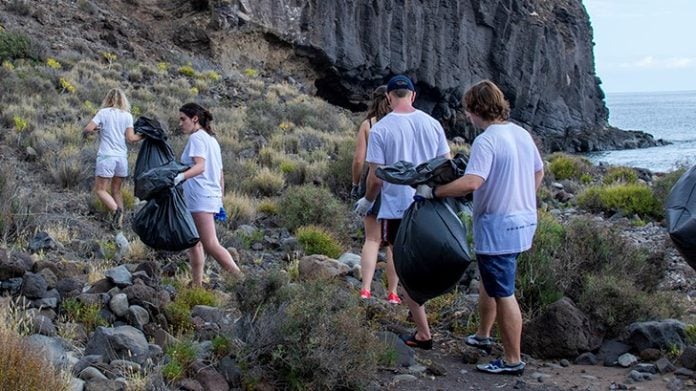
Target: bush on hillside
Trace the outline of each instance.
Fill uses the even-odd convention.
[[[350,193],[352,182],[352,167],[353,155],[355,147],[355,142],[353,140],[344,142],[339,145],[337,153],[334,155],[328,165],[326,180],[327,184],[334,194],[340,197],[347,197]]]
[[[653,187],[653,193],[656,199],[663,208],[665,203],[671,192],[671,189],[681,176],[685,173],[688,168],[683,166],[662,176],[655,180]]]
[[[550,163],[549,166],[549,171],[552,173],[555,180],[578,179],[584,174],[588,173],[591,168],[591,163],[585,159],[580,157],[568,155],[560,153],[554,153],[549,158]]]
[[[604,176],[603,181],[604,184],[608,185],[616,183],[633,184],[638,183],[638,175],[634,169],[630,167],[620,166],[616,167],[610,167]]]
[[[244,282],[236,294],[240,308],[253,309],[240,320],[245,326],[245,332],[238,337],[245,342],[234,353],[243,370],[244,388],[305,389],[363,389],[373,380],[380,358],[389,357],[386,347],[376,339],[365,320],[365,309],[359,305],[357,296],[339,285],[323,282],[286,284],[269,286],[263,282],[266,276],[247,278],[262,280],[255,282]],[[249,294],[243,291],[254,286],[258,294]],[[248,298],[252,299],[250,303],[244,303]]]
[[[563,296],[563,292],[557,284],[558,279],[554,267],[564,243],[566,233],[564,228],[550,213],[540,212],[536,231],[531,249],[521,254],[518,260],[517,287],[517,296],[523,311],[532,317]]]
[[[285,181],[282,173],[268,169],[267,167],[263,167],[254,174],[246,183],[246,189],[249,194],[260,196],[274,196],[280,193],[280,191],[285,187]]]
[[[653,194],[652,190],[645,184],[636,183],[634,184],[616,184],[605,186],[594,186],[588,188],[578,196],[577,201],[579,206],[592,212],[598,213],[598,212],[610,214],[615,213],[621,213],[628,216],[637,215],[656,218],[660,218],[663,214],[662,206]]]
[[[0,30],[0,62],[7,60],[11,61],[18,59],[23,59],[40,60],[43,52],[42,48],[26,35],[18,33]]]
[[[235,192],[228,192],[223,199],[223,204],[226,211],[228,220],[227,224],[234,227],[239,225],[246,224],[253,222],[256,216],[256,206],[253,198],[243,194]]]
[[[320,187],[308,184],[289,188],[280,200],[280,208],[281,218],[288,229],[293,231],[301,226],[312,225],[316,225],[324,227],[335,233],[343,233],[346,222],[346,216],[348,212],[338,199],[325,187]]]
[[[342,247],[338,240],[329,232],[325,229],[315,226],[304,226],[297,229],[296,234],[297,239],[306,255],[317,254],[325,255],[331,258],[337,259],[343,252]]]

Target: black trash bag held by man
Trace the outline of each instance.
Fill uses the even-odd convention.
[[[146,117],[141,117],[134,123],[135,131],[145,136],[136,161],[135,174],[135,185],[134,192],[137,197],[149,201],[136,213],[132,227],[134,231],[146,245],[159,250],[178,251],[193,247],[199,240],[199,236],[192,217],[185,203],[181,185],[174,187],[174,178],[177,174],[191,168],[176,161],[172,149],[166,141],[165,132],[157,121]]]
[[[471,210],[468,204],[453,198],[414,201],[404,214],[393,247],[395,269],[402,285],[412,299],[420,305],[433,298],[443,294],[454,288],[459,281],[471,262],[472,257],[467,240],[468,227],[461,221],[460,214],[471,215]],[[414,186],[425,184],[432,186],[448,183],[464,175],[467,160],[464,155],[458,154],[452,159],[436,158],[415,167],[409,162],[398,162],[393,165],[376,169],[376,175],[387,182]]]
[[[667,227],[670,237],[678,250],[692,268],[696,269],[696,165],[684,173],[674,185],[666,202],[666,213]]]

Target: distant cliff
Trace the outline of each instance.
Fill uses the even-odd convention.
[[[412,77],[418,90],[417,106],[441,120],[450,136],[462,136],[470,142],[476,134],[466,122],[459,103],[465,88],[485,77],[501,85],[512,106],[512,118],[535,134],[546,151],[583,152],[597,150],[643,147],[656,144],[651,136],[641,132],[623,132],[607,126],[608,112],[594,67],[592,32],[588,16],[580,0],[436,0],[430,1],[390,0],[217,0],[209,2],[220,29],[233,29],[246,25],[256,25],[294,46],[295,53],[308,57],[320,76],[316,81],[317,93],[331,102],[353,109],[364,108],[370,91],[394,74],[405,73]]]

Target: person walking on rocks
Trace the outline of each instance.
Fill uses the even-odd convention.
[[[96,195],[110,212],[110,223],[114,229],[122,229],[124,203],[121,191],[123,181],[128,175],[128,153],[126,141],[133,143],[142,140],[142,136],[134,132],[133,118],[130,112],[130,103],[121,89],[115,88],[108,91],[102,103],[102,107],[83,130],[83,137],[87,137],[91,134],[99,132],[99,144],[96,161],[95,180],[95,186],[94,190]]]
[[[407,161],[417,165],[437,157],[450,157],[450,150],[442,127],[439,122],[427,114],[412,107],[416,96],[414,87],[410,79],[402,75],[396,75],[387,83],[387,98],[393,111],[376,123],[370,130],[366,161],[370,164],[366,195],[355,203],[354,211],[364,217],[372,207],[379,194],[381,203],[378,216],[382,229],[382,240],[391,248],[394,242],[403,214],[413,201],[414,191],[410,186],[392,184],[384,182],[375,175],[376,169],[381,166],[391,165],[399,161]],[[405,293],[404,298],[412,314],[417,330],[413,335],[404,338],[407,345],[428,349],[432,348],[432,339],[425,315],[424,307],[419,305]]]
[[[179,110],[179,122],[182,133],[190,135],[181,157],[182,163],[192,165],[189,169],[177,175],[174,181],[175,186],[183,181],[184,197],[188,208],[191,213],[200,237],[200,242],[188,250],[189,259],[191,263],[193,285],[202,287],[205,257],[206,253],[211,255],[220,265],[223,269],[237,277],[241,277],[242,273],[229,252],[219,242],[217,238],[214,217],[222,208],[222,199],[224,192],[224,177],[220,146],[215,138],[211,124],[213,117],[209,111],[196,103],[186,103]]]
[[[365,119],[361,124],[358,131],[352,165],[352,183],[351,198],[356,201],[363,196],[366,188],[369,171],[365,164],[369,134],[371,127],[391,111],[386,95],[387,85],[378,86],[373,92],[372,99]],[[361,254],[361,270],[362,286],[360,292],[360,298],[367,299],[371,298],[371,285],[375,270],[379,249],[382,241],[381,237],[380,224],[377,219],[380,203],[380,195],[376,196],[375,203],[363,219],[365,235],[365,240]],[[386,254],[388,290],[387,301],[392,304],[400,304],[401,301],[397,293],[398,277],[394,268],[392,250],[387,246]]]
[[[467,117],[474,126],[485,131],[474,140],[464,176],[450,183],[432,188],[426,185],[419,185],[416,193],[426,198],[461,197],[473,192],[473,208],[474,244],[481,280],[479,287],[479,302],[480,322],[477,332],[466,339],[468,345],[488,349],[492,344],[491,331],[496,319],[502,336],[504,356],[489,363],[476,366],[479,371],[497,374],[522,374],[526,365],[521,359],[521,348],[522,316],[515,295],[515,279],[518,255],[530,248],[537,224],[536,193],[544,176],[543,165],[539,152],[530,134],[524,129],[508,121],[509,105],[500,89],[492,81],[484,80],[471,87],[464,95],[464,104]]]

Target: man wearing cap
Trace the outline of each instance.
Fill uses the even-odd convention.
[[[387,83],[387,98],[393,111],[376,123],[370,131],[366,160],[370,167],[365,197],[361,198],[355,205],[354,212],[363,217],[371,208],[378,194],[381,194],[381,205],[378,216],[382,226],[382,238],[389,247],[393,245],[403,214],[413,201],[415,191],[409,186],[387,183],[376,177],[375,172],[378,167],[391,165],[399,161],[407,161],[417,165],[437,157],[450,157],[450,150],[442,127],[439,122],[427,114],[413,107],[416,94],[413,84],[407,76],[396,75]],[[408,345],[429,350],[432,346],[432,339],[428,325],[424,307],[418,305],[405,294],[405,300],[416,324],[416,333],[404,340]]]

